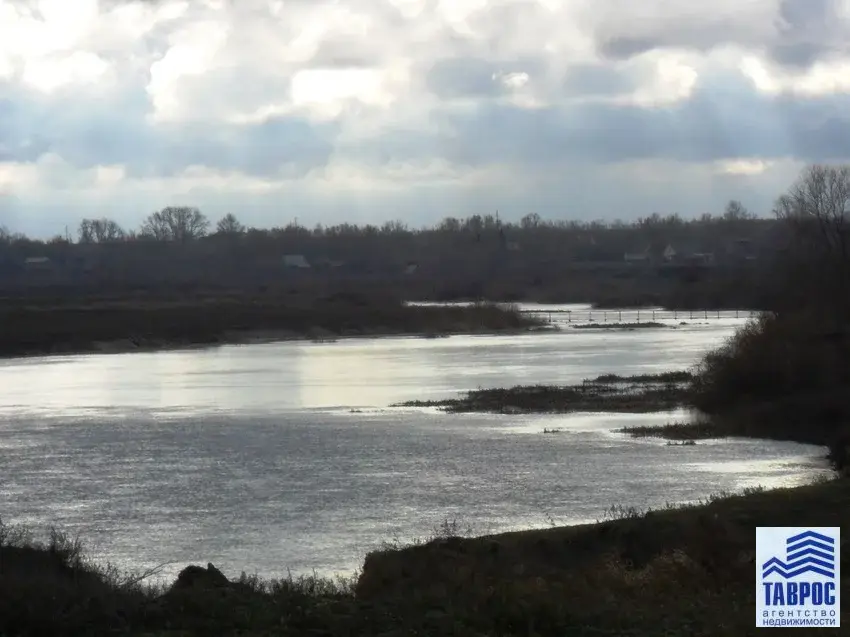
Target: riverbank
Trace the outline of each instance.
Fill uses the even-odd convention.
[[[547,329],[545,321],[496,304],[476,304],[469,306],[409,306],[393,299],[336,295],[322,298],[294,298],[263,296],[245,296],[179,299],[131,298],[76,300],[72,303],[43,300],[24,303],[6,300],[0,301],[0,356],[8,357],[78,353],[116,353],[254,343],[298,339],[325,341],[351,337],[404,336],[436,337],[455,334],[512,334]]]
[[[563,386],[517,386],[510,388],[483,389],[470,391],[460,398],[428,401],[408,401],[393,406],[408,407],[436,407],[450,413],[484,412],[489,413],[556,413],[591,412],[646,413],[671,410],[687,406],[692,377],[688,371],[634,376],[621,376],[609,374],[586,380],[577,385]]]
[[[190,567],[170,586],[147,586],[143,577],[96,565],[86,559],[80,543],[56,533],[44,545],[35,544],[23,529],[0,525],[0,633],[20,635],[75,635],[114,632],[131,635],[378,635],[404,637],[412,634],[469,636],[500,635],[561,637],[565,635],[703,636],[755,634],[754,531],[755,526],[793,526],[803,522],[826,526],[850,526],[850,480],[835,480],[808,486],[712,498],[702,505],[643,512],[627,507],[613,508],[607,520],[596,524],[516,532],[482,537],[457,537],[458,525],[446,522],[430,541],[406,547],[390,547],[367,555],[360,577],[333,581],[312,577],[263,582],[248,575],[229,579],[214,567]],[[844,563],[843,585],[847,586],[850,572]]]

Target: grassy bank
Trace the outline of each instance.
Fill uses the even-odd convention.
[[[639,413],[676,409],[687,405],[691,376],[686,372],[674,372],[655,375],[645,375],[626,377],[609,374],[571,386],[519,386],[502,389],[485,389],[470,391],[460,398],[432,401],[408,401],[395,406],[416,407],[436,407],[451,413],[476,412],[499,413],[537,413],[606,412]]]
[[[368,555],[359,579],[330,581],[314,577],[265,581],[246,575],[228,578],[215,568],[189,567],[169,586],[148,586],[144,579],[87,561],[79,544],[55,533],[43,544],[35,543],[17,528],[0,525],[0,635],[258,635],[371,636],[450,635],[583,636],[616,635],[653,636],[726,635],[736,637],[755,633],[754,527],[806,524],[829,526],[850,526],[850,481],[840,480],[810,486],[713,499],[705,505],[643,513],[630,508],[614,507],[603,523],[465,538],[457,537],[457,525],[446,524],[431,541],[401,548],[387,548]],[[847,587],[850,571],[844,561],[842,584]]]
[[[297,338],[324,340],[350,336],[409,335],[436,336],[447,334],[511,333],[544,327],[544,322],[511,309],[489,304],[478,304],[467,307],[407,306],[396,299],[339,294],[320,298],[236,294],[231,296],[172,298],[96,298],[55,303],[46,298],[24,303],[19,300],[0,299],[0,356],[16,356],[96,351],[130,351]]]
[[[382,602],[412,598],[425,606],[445,609],[448,615],[468,617],[480,634],[569,635],[742,635],[755,634],[754,539],[756,526],[813,525],[838,526],[850,524],[850,482],[843,480],[818,485],[718,499],[704,506],[644,513],[629,509],[619,509],[621,519],[592,525],[521,532],[488,537],[434,541],[427,545],[369,555],[356,590],[363,599]],[[850,579],[844,570],[843,584]]]

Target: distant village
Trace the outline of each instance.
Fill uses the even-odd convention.
[[[446,220],[431,228],[411,230],[396,222],[379,227],[347,225],[309,229],[294,224],[274,229],[245,228],[231,214],[209,233],[209,224],[196,209],[165,209],[191,212],[199,222],[194,233],[165,225],[148,232],[126,233],[110,220],[84,220],[76,241],[67,233],[44,242],[0,231],[0,289],[73,288],[83,286],[115,287],[226,286],[322,285],[322,281],[390,287],[418,297],[448,298],[487,295],[509,298],[522,297],[527,289],[549,290],[556,299],[566,287],[576,288],[580,279],[587,290],[609,289],[607,281],[638,276],[643,280],[678,278],[689,281],[719,273],[752,270],[778,252],[781,242],[776,221],[740,214],[687,220],[657,217],[632,223],[545,222],[532,215],[517,223],[504,223],[492,215]]]
[[[589,258],[577,259],[576,263],[593,264],[603,268],[625,264],[636,267],[691,266],[713,267],[720,265],[739,265],[757,260],[759,251],[752,239],[729,239],[721,251],[704,251],[683,245],[668,243],[646,246],[639,250],[624,253],[621,260]],[[6,257],[0,260],[0,272],[41,274],[56,273],[66,269],[89,272],[101,265],[102,260],[97,253],[103,247],[77,246],[69,253],[53,257],[38,253],[18,259]],[[303,270],[333,270],[346,267],[349,263],[345,260],[330,258],[326,256],[309,257],[304,254],[282,254],[278,263],[282,269]],[[401,269],[404,274],[411,275],[416,273],[419,268],[418,261],[406,261]],[[504,248],[507,252],[522,253],[522,245],[516,241],[506,242]]]

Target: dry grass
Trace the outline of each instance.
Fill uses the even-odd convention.
[[[359,596],[374,603],[397,603],[444,609],[445,614],[467,618],[481,634],[561,635],[755,635],[754,538],[756,525],[811,525],[837,526],[850,524],[850,482],[842,480],[800,488],[716,498],[703,506],[644,513],[633,509],[614,510],[615,519],[600,524],[522,532],[470,539],[454,538],[436,540],[426,545],[369,555],[356,590]],[[845,568],[844,585],[850,579]]]

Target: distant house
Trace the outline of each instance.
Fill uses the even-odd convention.
[[[660,244],[662,245],[649,246],[645,249],[641,251],[628,252],[624,254],[624,261],[632,263],[647,263],[672,262],[677,257],[677,252],[670,244]]]
[[[29,257],[25,259],[24,264],[25,269],[31,271],[43,271],[52,269],[53,264],[49,257],[41,256],[36,257]]]
[[[285,255],[283,258],[283,263],[285,267],[292,268],[311,268],[311,266],[303,255]]]

